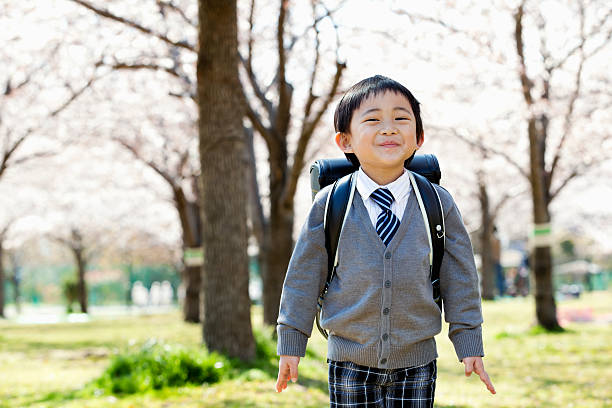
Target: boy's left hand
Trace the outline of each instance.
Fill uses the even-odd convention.
[[[486,371],[485,371],[483,362],[481,356],[475,357],[465,357],[462,361],[465,366],[465,375],[469,377],[471,375],[472,371],[479,375],[482,382],[484,382],[487,388],[492,394],[496,394],[495,389]]]

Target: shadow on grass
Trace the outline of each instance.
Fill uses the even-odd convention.
[[[569,329],[565,329],[561,327],[551,330],[545,328],[539,325],[530,327],[527,331],[519,332],[512,332],[502,331],[495,335],[495,339],[499,340],[507,338],[512,338],[531,337],[545,335],[570,335],[577,334],[576,330]]]

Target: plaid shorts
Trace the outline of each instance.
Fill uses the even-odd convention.
[[[351,362],[341,362],[329,360],[329,383],[330,407],[404,407],[427,408],[434,406],[434,397],[437,374],[436,360],[422,366],[396,369],[381,369],[358,365]]]

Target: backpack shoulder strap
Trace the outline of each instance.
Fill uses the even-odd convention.
[[[415,172],[410,172],[412,183],[426,227],[429,231],[430,257],[430,268],[431,280],[433,288],[433,297],[439,308],[442,310],[442,302],[440,290],[440,269],[445,247],[445,229],[442,204],[438,194],[433,184],[425,177]]]
[[[326,238],[326,248],[328,255],[328,275],[332,272],[338,261],[337,256],[337,252],[339,237],[345,222],[348,214],[349,204],[352,201],[356,184],[354,178],[354,172],[337,180],[329,193],[326,205],[324,222],[324,226]]]
[[[316,317],[317,326],[322,335],[327,339],[327,332],[320,326],[319,319],[319,315],[322,309],[323,301],[330,284],[334,277],[336,267],[338,263],[338,256],[337,252],[339,237],[347,217],[354,194],[356,186],[354,172],[335,181],[328,195],[325,208],[324,219],[325,245],[328,256],[328,271],[325,285],[319,296],[317,303],[317,307],[318,311]]]

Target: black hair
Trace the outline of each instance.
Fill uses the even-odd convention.
[[[406,97],[410,104],[416,120],[416,126],[417,142],[423,139],[423,127],[420,112],[420,103],[406,87],[394,80],[381,75],[375,75],[375,76],[367,78],[355,84],[350,88],[346,92],[338,104],[335,111],[334,118],[335,132],[350,133],[350,124],[353,114],[369,96],[375,96],[386,91],[392,91],[400,94]],[[359,161],[354,153],[345,153],[345,155],[355,167],[359,167]],[[407,166],[414,156],[414,155],[407,159],[405,165]]]

